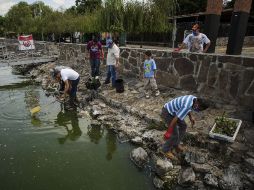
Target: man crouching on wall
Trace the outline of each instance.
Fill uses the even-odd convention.
[[[175,155],[171,152],[175,148],[176,152],[180,152],[184,150],[184,147],[181,146],[180,143],[185,133],[187,128],[187,124],[184,120],[184,118],[188,115],[192,125],[192,127],[195,123],[195,121],[191,115],[191,111],[197,111],[195,112],[206,110],[204,109],[208,108],[208,104],[204,102],[204,100],[196,97],[192,95],[184,95],[186,96],[181,96],[172,100],[165,104],[162,110],[161,116],[165,121],[168,127],[167,131],[164,135],[164,139],[167,141],[162,145],[162,150],[166,157],[170,159],[176,159]]]

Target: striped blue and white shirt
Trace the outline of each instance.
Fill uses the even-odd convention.
[[[193,99],[198,98],[192,95],[186,95],[174,99],[164,105],[164,106],[168,111],[171,115],[176,116],[181,120],[185,120],[184,119],[187,115],[192,109],[193,101]]]

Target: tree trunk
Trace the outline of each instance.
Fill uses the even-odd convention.
[[[218,34],[220,23],[220,18],[222,10],[223,2],[223,0],[207,0],[206,18],[205,21],[205,32],[204,32],[210,40],[211,42],[211,44],[207,52],[209,53],[213,53],[215,52],[216,42]]]
[[[234,6],[234,10],[231,17],[231,25],[228,42],[226,54],[236,55],[240,55],[242,51],[243,44],[246,31],[248,23],[249,15],[251,7],[252,1],[253,0],[236,0]]]

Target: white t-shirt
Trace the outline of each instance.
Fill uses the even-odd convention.
[[[76,80],[79,76],[79,74],[75,71],[71,69],[67,68],[65,69],[63,69],[60,71],[62,80],[64,81],[69,80]]]
[[[192,34],[190,34],[184,39],[183,43],[186,44],[187,44],[189,52],[201,52],[203,51],[203,47],[204,43],[206,44],[210,43],[210,41],[205,34],[201,33],[200,33],[196,36]]]
[[[108,48],[107,61],[107,65],[116,65],[116,58],[119,58],[120,50],[116,44],[115,44],[111,47],[113,48]]]

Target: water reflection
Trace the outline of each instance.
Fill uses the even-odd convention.
[[[98,144],[104,133],[104,128],[99,125],[92,125],[88,127],[87,135],[90,137],[90,141],[96,144]]]
[[[106,136],[106,142],[107,152],[106,159],[108,160],[112,160],[113,153],[115,152],[117,148],[117,144],[116,142],[117,138],[116,134],[112,131],[108,131],[108,132]]]
[[[41,120],[36,116],[32,116],[34,117],[31,117],[31,124],[34,126],[40,127],[42,124]]]
[[[24,101],[29,109],[31,109],[37,106],[39,106],[39,103],[40,95],[39,91],[35,90],[32,88],[30,89],[25,91]]]
[[[64,137],[62,137],[58,138],[58,142],[63,145],[66,141],[68,139],[72,141],[74,141],[78,139],[81,136],[82,132],[80,129],[79,124],[78,115],[78,111],[76,110],[71,110],[61,109],[61,110],[57,115],[57,119],[55,120],[55,124],[59,125],[57,126],[62,126],[66,129],[67,133]]]

